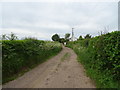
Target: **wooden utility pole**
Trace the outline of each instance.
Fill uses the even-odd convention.
[[[73,29],[75,28],[72,28],[72,35],[71,40],[74,41],[74,33]]]

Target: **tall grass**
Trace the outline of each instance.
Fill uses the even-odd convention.
[[[43,41],[32,39],[27,39],[23,40],[3,40],[2,43],[2,77],[3,75],[2,80],[3,78],[2,82],[4,83],[10,80],[12,80],[13,76],[27,69],[34,67],[34,66],[39,64],[45,61],[52,56],[56,55],[57,53],[61,51],[62,48],[60,43],[57,42]]]
[[[86,70],[86,73],[96,82],[96,86],[99,88],[120,88],[120,31],[116,31],[111,33],[110,33],[100,36],[99,36],[89,39],[79,40],[81,41],[70,42],[68,45],[68,47],[72,48],[76,53],[78,56],[78,61],[82,63],[84,66]]]

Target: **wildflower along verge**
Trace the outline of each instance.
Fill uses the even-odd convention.
[[[86,71],[89,76],[93,79],[95,80],[97,87],[102,88],[116,88],[116,87],[120,88],[120,31],[116,31],[111,33],[110,33],[99,36],[89,39],[79,40],[74,42],[70,42],[68,46],[69,47],[73,48],[76,53],[78,56],[78,61],[79,61],[84,64],[85,67],[87,71]]]
[[[56,55],[57,53],[61,51],[62,48],[60,43],[56,42],[46,41],[37,40],[33,39],[29,39],[25,40],[3,40],[2,43],[2,74],[3,78],[2,76],[3,81],[2,82],[4,83],[10,80],[14,79],[14,75],[18,74],[20,72],[26,70],[24,69],[28,69],[34,67],[34,66],[43,62],[52,56]]]

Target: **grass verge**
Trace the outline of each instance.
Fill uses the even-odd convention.
[[[86,73],[93,81],[94,79],[95,84],[96,82],[96,87],[99,88],[118,88],[115,90],[120,90],[120,87],[119,82],[118,82],[114,80],[113,79],[112,75],[106,73],[106,71],[100,72],[99,71],[96,64],[96,67],[94,67],[94,62],[90,62],[92,61],[91,55],[92,56],[87,50],[87,48],[85,48],[81,47],[80,49],[74,48],[74,50],[76,53],[78,57],[78,62],[83,64],[84,67],[86,71]]]

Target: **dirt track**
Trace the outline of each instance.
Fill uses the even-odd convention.
[[[94,84],[89,77],[86,76],[85,71],[82,65],[77,62],[77,57],[75,53],[70,49],[66,47],[63,47],[63,50],[56,56],[52,58],[46,62],[43,63],[38,66],[17,79],[3,85],[3,88],[95,88],[95,86]]]

